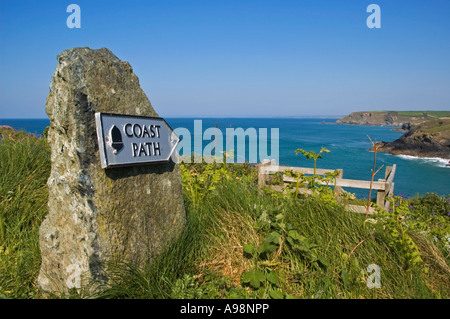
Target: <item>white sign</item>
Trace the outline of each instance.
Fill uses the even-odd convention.
[[[163,118],[122,115],[103,113],[96,113],[95,117],[101,164],[102,168],[130,165],[167,162],[176,148],[179,141],[178,137]]]

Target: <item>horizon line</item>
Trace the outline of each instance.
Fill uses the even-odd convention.
[[[166,118],[183,119],[181,118],[191,119],[198,118],[202,119],[213,118],[230,118],[253,119],[264,119],[277,118],[281,119],[300,118],[316,118],[331,119],[344,117],[346,115],[322,115],[300,116],[296,115],[288,116],[290,115],[282,116],[254,116],[256,117],[248,116],[194,116],[191,115],[187,116],[160,116],[158,117]],[[49,120],[49,117],[11,117],[9,118],[0,118],[0,120],[45,120],[43,119]]]

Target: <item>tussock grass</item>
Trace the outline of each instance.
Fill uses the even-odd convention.
[[[202,196],[200,204],[195,205],[187,188],[183,187],[187,213],[187,224],[179,239],[148,263],[140,267],[118,261],[110,261],[107,266],[110,284],[94,294],[89,287],[64,297],[85,298],[329,298],[450,298],[450,279],[448,251],[428,234],[420,231],[411,231],[410,235],[414,240],[429,271],[425,273],[421,268],[407,270],[404,254],[391,246],[392,239],[381,223],[368,223],[365,216],[343,210],[342,205],[317,198],[304,198],[295,200],[257,189],[255,182],[255,169],[248,165],[230,166],[226,174]],[[35,285],[40,265],[38,230],[41,222],[47,211],[47,180],[50,168],[49,153],[44,140],[29,136],[20,132],[0,132],[3,142],[0,147],[0,298],[42,298]],[[244,251],[245,244],[260,248],[275,230],[280,236],[279,241],[272,250],[252,255]],[[372,264],[379,265],[381,273],[381,288],[369,289],[366,283],[370,275],[366,268]],[[265,276],[257,289],[243,280],[244,276],[257,270]],[[289,243],[288,229],[293,230],[309,247],[296,248]],[[198,167],[197,172],[209,172]],[[183,179],[184,186],[189,180]]]
[[[47,212],[48,189],[46,184],[50,169],[49,151],[43,139],[39,139],[26,133],[3,129],[0,133],[2,138],[0,142],[0,296],[7,297],[11,296],[27,298],[35,296],[37,292],[34,283],[40,268],[40,254],[38,238],[39,225]]]
[[[239,285],[242,273],[249,270],[249,261],[243,256],[243,243],[247,241],[260,243],[261,239],[256,230],[254,220],[247,218],[239,213],[231,211],[222,211],[212,223],[212,227],[206,230],[206,234],[209,244],[206,250],[205,256],[203,260],[199,262],[199,269],[205,271],[210,271],[215,272],[232,279],[234,284]]]

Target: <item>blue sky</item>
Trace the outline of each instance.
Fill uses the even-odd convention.
[[[0,0],[0,118],[45,118],[45,102],[58,53],[68,48],[82,46],[93,48],[107,47],[120,59],[130,62],[143,88],[159,115],[167,117],[267,117],[337,116],[360,110],[450,110],[450,0],[384,0],[358,1],[338,0],[252,1],[248,0],[158,1],[48,0],[42,1]],[[66,26],[67,6],[73,2],[81,7],[81,29],[70,29]],[[366,7],[373,2],[381,7],[381,29],[368,29]]]

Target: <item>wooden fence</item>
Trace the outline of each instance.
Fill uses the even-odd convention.
[[[367,189],[371,188],[377,192],[377,205],[388,211],[390,202],[386,200],[386,197],[390,197],[393,195],[394,187],[394,179],[396,168],[396,164],[392,164],[394,165],[386,167],[384,179],[374,180],[371,186],[371,181],[347,179],[343,179],[343,169],[316,169],[316,175],[324,176],[327,173],[333,173],[338,170],[338,175],[332,183],[328,183],[331,186],[335,185],[335,191],[338,196],[342,192],[342,188],[345,187]],[[294,178],[286,175],[285,172],[290,171],[306,175],[314,175],[314,168],[294,167],[276,165],[272,162],[267,160],[258,165],[258,186],[261,187],[268,186],[277,190],[283,190],[286,184],[296,182]],[[282,173],[283,185],[267,185],[271,174]],[[349,205],[349,209],[358,212],[366,212],[365,207],[361,206]],[[312,192],[304,186],[307,185],[302,185],[301,192]],[[325,185],[327,183],[325,182],[316,179],[317,184]],[[373,212],[373,207],[370,211]]]

